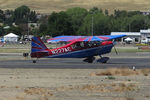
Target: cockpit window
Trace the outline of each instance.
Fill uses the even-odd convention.
[[[83,45],[84,44],[79,43],[81,42],[76,42],[76,43],[71,45],[72,49],[81,49]]]
[[[76,49],[89,48],[98,46],[102,43],[99,41],[93,41],[87,42],[88,41],[84,42],[76,42],[76,43],[71,45],[72,49]]]
[[[82,47],[84,47],[84,42],[81,42],[80,45]]]

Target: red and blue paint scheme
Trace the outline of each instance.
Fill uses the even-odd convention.
[[[109,57],[101,57],[101,55],[105,54],[110,53],[112,48],[114,45],[114,43],[110,40],[120,38],[126,36],[124,35],[107,35],[105,36],[58,36],[54,38],[47,40],[47,42],[71,42],[63,46],[58,48],[52,49],[48,49],[45,45],[41,40],[39,37],[34,37],[32,38],[31,49],[31,57],[34,58],[69,58],[87,58],[84,61],[91,63],[93,62],[95,58],[94,56],[100,55],[101,59],[97,61],[99,61],[105,63],[107,62],[108,58]]]

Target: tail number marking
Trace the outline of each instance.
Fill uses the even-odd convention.
[[[65,53],[71,51],[70,47],[66,47],[68,48],[63,48],[57,49],[52,51],[52,55],[53,54]]]

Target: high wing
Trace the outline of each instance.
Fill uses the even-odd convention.
[[[119,38],[126,36],[127,35],[105,35],[103,36],[58,36],[47,40],[48,44],[50,42],[64,42],[79,41],[105,41]]]

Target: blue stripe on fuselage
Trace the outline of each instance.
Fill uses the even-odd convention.
[[[109,45],[101,46],[93,48],[86,49],[77,51],[69,52],[64,54],[60,54],[56,55],[48,56],[48,58],[82,58],[95,56],[104,54],[109,53],[110,53],[113,46],[112,44]]]

